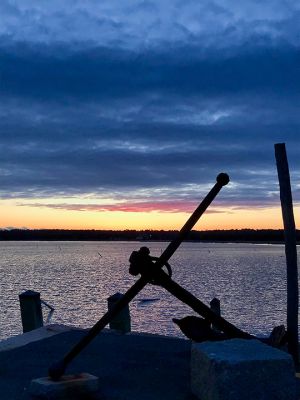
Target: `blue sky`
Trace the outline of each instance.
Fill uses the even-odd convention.
[[[0,149],[0,195],[3,200],[14,200],[19,207],[29,203],[33,207],[49,207],[68,210],[83,209],[87,198],[86,207],[95,207],[102,202],[103,209],[150,206],[165,211],[191,210],[189,205],[205,193],[220,171],[229,172],[232,184],[216,204],[235,208],[270,207],[278,205],[278,186],[273,143],[286,142],[296,204],[300,201],[299,113],[300,87],[300,2],[288,1],[160,1],[10,1],[2,0],[0,4]]]

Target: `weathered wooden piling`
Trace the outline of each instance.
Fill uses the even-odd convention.
[[[299,305],[298,292],[298,276],[297,259],[296,236],[295,222],[294,220],[292,196],[289,169],[285,145],[285,143],[275,144],[275,154],[279,181],[281,205],[284,228],[285,248],[287,271],[287,322],[288,348],[289,352],[293,357],[295,364],[299,364],[298,343],[298,309]]]
[[[131,321],[129,308],[128,303],[117,315],[109,324],[109,325],[111,329],[115,329],[121,331],[122,333],[126,333],[131,331]],[[113,295],[107,298],[108,306],[108,311],[109,311],[114,307],[115,303],[119,301],[123,296],[124,295],[118,292]]]
[[[211,309],[216,315],[221,316],[221,311],[220,300],[217,298],[213,298],[210,302],[210,307]],[[219,330],[217,326],[213,324],[211,325],[212,329],[217,330]]]
[[[25,333],[43,326],[43,318],[41,304],[40,293],[31,290],[27,290],[19,295],[20,306],[21,312],[21,317],[24,334]]]

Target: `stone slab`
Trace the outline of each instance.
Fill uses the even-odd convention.
[[[98,377],[100,383],[98,392],[95,400],[196,400],[190,392],[190,364],[191,342],[187,340],[150,334],[137,333],[121,334],[108,329],[102,332],[71,362],[66,371],[67,374],[74,374],[78,372],[88,372]],[[48,367],[58,360],[86,335],[86,330],[71,330],[45,338],[5,351],[0,351],[0,400],[33,400],[28,390],[32,380],[47,375]]]
[[[266,345],[257,340],[232,339],[224,341],[215,342],[193,343],[191,354],[191,390],[200,400],[240,400],[244,399],[251,400],[296,400],[296,382],[294,366],[291,356],[284,352]]]
[[[63,376],[59,381],[54,381],[47,377],[40,378],[32,380],[29,389],[31,395],[33,399],[58,400],[76,400],[93,399],[98,390],[99,382],[98,377],[87,373],[82,373],[80,374]]]
[[[0,341],[0,351],[6,351],[21,347],[33,342],[48,338],[52,336],[73,330],[78,330],[79,328],[74,326],[59,324],[49,324],[31,331],[18,335],[7,338]]]

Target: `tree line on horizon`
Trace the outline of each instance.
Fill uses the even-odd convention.
[[[0,232],[0,240],[3,241],[91,241],[112,241],[116,240],[133,241],[170,241],[177,236],[179,230],[79,230],[57,229],[2,229]],[[249,242],[284,242],[284,231],[281,229],[232,229],[228,230],[214,230],[200,231],[194,230],[190,232],[187,240],[192,241],[213,241],[228,242],[232,241]],[[296,236],[297,242],[300,242],[300,231],[296,230]]]

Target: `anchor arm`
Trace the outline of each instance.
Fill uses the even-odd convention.
[[[222,331],[230,338],[257,339],[257,338],[253,336],[248,333],[241,330],[234,325],[229,322],[222,317],[214,313],[211,309],[192,294],[187,290],[177,283],[167,275],[164,271],[160,270],[155,272],[155,282],[161,286],[178,299],[192,308],[196,312],[202,316],[206,319],[211,323],[217,326]]]

